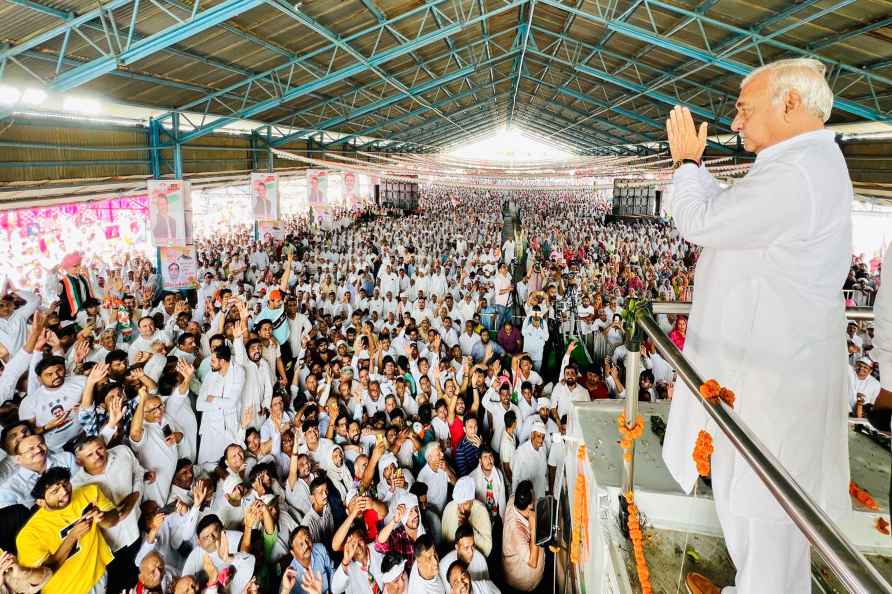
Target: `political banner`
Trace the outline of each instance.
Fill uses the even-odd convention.
[[[197,271],[198,266],[194,246],[178,246],[174,247],[159,247],[159,256],[163,290],[194,289],[198,288]]]
[[[191,236],[191,223],[187,230],[186,211],[186,204],[189,199],[190,183],[180,180],[149,180],[147,186],[149,201],[149,212],[150,228],[153,240],[157,246],[164,246],[185,245],[187,241],[187,232]]]
[[[285,239],[285,231],[284,224],[280,221],[257,221],[255,241],[267,242],[272,239],[281,241]]]
[[[252,209],[255,220],[275,220],[279,218],[279,183],[278,174],[274,173],[255,173],[251,173],[251,187]]]
[[[307,190],[308,202],[311,206],[315,205],[320,206],[327,204],[328,179],[326,170],[312,169],[307,169]]]

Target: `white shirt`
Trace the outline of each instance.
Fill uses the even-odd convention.
[[[408,592],[414,594],[445,594],[446,590],[439,573],[429,580],[423,578],[418,571],[417,563],[413,563],[409,576]]]
[[[852,187],[844,158],[830,129],[801,134],[760,151],[748,175],[723,190],[705,169],[687,163],[673,174],[672,216],[682,238],[703,247],[695,272],[694,291],[685,346],[685,357],[707,377],[714,377],[740,395],[733,410],[761,443],[832,518],[839,518],[851,512],[845,400],[846,382],[845,312],[841,289],[850,268]],[[707,427],[707,414],[685,385],[678,383],[672,401],[663,453],[669,471],[685,491],[690,491],[699,476],[691,454],[699,431]],[[723,509],[733,509],[738,516],[767,521],[789,521],[773,496],[734,450],[717,442],[713,465],[728,464],[733,470]],[[715,440],[725,439],[720,431],[712,430]]]
[[[472,582],[476,580],[489,580],[488,566],[486,559],[480,551],[475,549],[470,563],[468,569]],[[451,594],[451,589],[447,577],[448,570],[451,564],[457,560],[457,552],[453,549],[441,559],[439,564],[440,578],[443,582],[446,593]]]
[[[121,445],[107,450],[107,461],[104,473],[92,476],[82,469],[70,479],[73,488],[91,484],[97,484],[105,496],[116,505],[120,505],[126,497],[135,491],[140,492],[140,499],[127,516],[121,519],[114,527],[102,529],[113,552],[134,543],[140,536],[138,521],[140,517],[140,506],[144,485],[144,469],[139,463],[132,451],[127,446]]]
[[[878,397],[881,387],[880,382],[870,374],[864,379],[859,379],[855,371],[850,368],[850,373],[851,389],[849,393],[849,403],[850,411],[854,411],[856,406],[857,394],[864,394],[864,404],[873,405]]]
[[[59,451],[65,443],[72,439],[80,433],[81,427],[77,413],[71,409],[79,404],[86,381],[86,376],[68,376],[60,387],[53,389],[40,385],[37,389],[30,392],[22,401],[19,408],[19,418],[23,420],[33,420],[39,427],[47,424],[63,411],[71,411],[67,423],[44,434],[46,444],[50,451]],[[34,353],[32,362],[42,357],[42,353]]]
[[[553,389],[551,397],[552,403],[557,409],[559,418],[569,413],[570,407],[572,402],[590,402],[590,397],[586,389],[578,383],[571,389],[562,381]]]
[[[547,454],[545,444],[541,445],[538,450],[534,448],[531,441],[526,441],[516,450],[512,459],[512,493],[516,492],[519,483],[524,480],[530,480],[533,485],[535,495],[538,499],[547,495]]]
[[[178,444],[169,445],[165,438],[162,425],[145,421],[143,425],[143,432],[141,440],[137,443],[130,439],[130,444],[140,463],[145,469],[156,473],[155,482],[145,484],[146,498],[154,500],[160,506],[164,506],[168,498],[177,463],[180,456]],[[166,424],[166,418],[161,421]],[[182,441],[186,441],[184,436]]]
[[[430,465],[426,464],[419,472],[417,479],[427,485],[428,489],[427,497],[429,506],[439,515],[443,510],[447,501],[447,493],[449,483],[446,471],[442,467],[437,471],[433,471]]]
[[[40,303],[40,297],[31,291],[19,290],[14,292],[27,303],[16,309],[6,318],[0,318],[0,343],[6,348],[10,357],[14,356],[25,343],[27,336],[27,320],[36,310]]]
[[[495,304],[498,305],[507,306],[512,293],[509,291],[502,293],[503,289],[511,289],[512,284],[510,276],[507,275],[495,274],[493,281],[495,297]]]

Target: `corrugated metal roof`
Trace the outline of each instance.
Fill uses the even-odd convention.
[[[411,88],[443,76],[473,62],[522,48],[526,23],[533,24],[527,47],[473,73],[418,95],[388,102],[383,108],[342,121],[333,130],[356,133],[379,125],[383,133],[408,136],[423,123],[445,122],[441,115],[462,112],[475,103],[485,103],[494,93],[509,95],[488,103],[494,115],[510,111],[521,53],[524,69],[517,84],[517,101],[528,115],[543,112],[583,131],[652,136],[655,132],[647,120],[660,120],[670,105],[654,95],[677,96],[712,113],[733,114],[724,101],[736,95],[740,75],[691,57],[693,49],[711,53],[751,66],[793,54],[774,42],[797,48],[815,47],[821,56],[855,67],[875,65],[872,79],[834,69],[830,73],[838,96],[879,115],[892,113],[892,3],[880,0],[803,0],[799,2],[726,0],[618,0],[614,2],[563,0],[560,7],[542,0],[507,10],[381,64],[378,73],[366,69],[322,87],[313,95],[299,96],[251,116],[271,122],[305,111],[294,119],[298,126],[353,112],[366,105],[400,95],[398,88]],[[355,65],[357,58],[342,49],[319,52],[332,42],[299,22],[297,17],[271,0],[217,25],[82,85],[81,90],[116,100],[165,107],[183,106],[300,57],[317,53],[301,66],[279,72],[278,79],[237,87],[209,102],[211,112],[222,116],[316,79],[315,75]],[[364,56],[400,45],[451,23],[459,23],[505,5],[506,0],[303,0],[297,10],[342,40],[385,20],[418,11],[386,29],[349,40],[349,47]],[[97,1],[36,0],[29,6],[14,4],[0,5],[0,38],[13,48],[61,24],[57,11],[82,15],[97,8]],[[11,82],[34,84],[33,75],[52,80],[64,37],[59,35],[6,62],[4,77]],[[93,20],[68,38],[63,71],[95,59],[111,49],[100,20]],[[140,38],[154,35],[190,14],[192,4],[184,0],[158,0],[158,5],[141,1],[135,27]],[[119,34],[126,38],[132,13],[129,5],[112,11]],[[478,92],[415,116],[402,116],[479,86]],[[488,53],[460,48],[455,58],[449,51],[482,41],[487,34],[492,39]],[[757,45],[725,27],[729,25],[769,37]],[[666,72],[677,72],[677,80],[642,94]],[[836,108],[833,122],[856,121],[863,116]],[[223,0],[200,3],[201,12],[221,4]],[[322,106],[323,100],[340,97],[337,104]],[[415,71],[420,62],[427,62],[426,71]],[[661,38],[672,43],[654,43],[651,37]],[[586,120],[581,114],[603,112]],[[368,87],[368,91],[354,96],[359,87]],[[433,4],[436,13],[422,9]]]

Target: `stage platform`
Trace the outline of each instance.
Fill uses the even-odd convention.
[[[644,434],[636,443],[635,472],[636,500],[644,525],[644,543],[654,592],[685,592],[684,584],[677,590],[678,581],[689,569],[701,572],[723,586],[732,583],[735,571],[725,548],[713,503],[711,490],[702,479],[691,496],[683,493],[668,472],[662,460],[659,438],[652,432],[651,417],[659,417],[667,421],[669,403],[641,403],[639,411],[645,422]],[[592,498],[598,497],[589,512],[598,534],[592,541],[592,555],[577,574],[576,591],[588,594],[604,593],[627,594],[640,592],[630,543],[621,533],[619,523],[619,502],[622,480],[622,456],[615,422],[624,404],[620,399],[576,404],[571,429],[572,437],[581,438],[588,446],[588,464],[598,490],[589,488]],[[871,511],[853,501],[853,513],[839,525],[847,536],[892,583],[892,537],[880,533],[875,527],[877,517],[889,518],[890,449],[853,429],[857,423],[850,423],[849,440],[852,479],[876,499],[880,511]],[[815,553],[813,559],[813,593],[845,592]]]

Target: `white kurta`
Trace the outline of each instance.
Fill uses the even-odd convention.
[[[672,213],[683,238],[704,247],[696,270],[693,301],[684,353],[705,378],[714,378],[737,393],[734,410],[807,491],[829,511],[841,512],[849,508],[847,447],[845,439],[845,371],[844,308],[840,289],[849,269],[852,189],[846,166],[830,130],[801,135],[761,151],[748,175],[724,192],[704,169],[686,165],[676,171]],[[698,475],[691,455],[698,432],[705,424],[706,414],[684,385],[679,385],[672,404],[664,451],[667,466],[683,488],[689,492]],[[731,506],[740,513],[768,519],[787,518],[753,472],[735,455]]]
[[[225,376],[213,371],[202,382],[201,391],[196,402],[196,408],[203,413],[200,429],[201,441],[198,457],[199,464],[216,463],[223,454],[226,447],[231,443],[241,443],[243,438],[240,434],[240,415],[245,374],[241,366],[233,362],[230,366]],[[212,401],[208,401],[209,397],[213,397]]]
[[[851,508],[848,494],[849,466],[846,437],[846,369],[844,304],[840,290],[850,265],[852,187],[843,157],[835,142],[832,130],[803,134],[761,151],[747,176],[723,191],[705,169],[686,164],[675,172],[672,214],[683,238],[704,248],[696,269],[693,300],[684,353],[705,378],[713,378],[736,392],[735,413],[825,511],[838,518]],[[748,555],[758,555],[754,539],[737,551],[731,550],[729,516],[760,522],[788,523],[786,515],[759,479],[714,425],[686,386],[679,384],[671,406],[663,457],[674,478],[689,493],[698,477],[692,455],[698,431],[705,427],[714,437],[713,478],[715,502],[736,566],[763,572],[763,585],[777,573],[796,570],[779,567],[780,558],[764,567],[750,567]],[[740,592],[754,591],[742,585],[740,572],[736,583]]]

